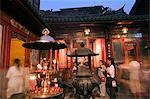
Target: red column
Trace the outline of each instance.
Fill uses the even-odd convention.
[[[57,67],[59,58],[57,57],[59,57],[58,54],[58,50],[55,50],[55,57],[56,63],[54,69],[54,71],[57,71],[59,67]]]
[[[88,37],[86,39],[86,44],[87,48],[90,48],[90,41]]]
[[[140,60],[140,50],[139,39],[136,39],[136,58],[139,62]]]
[[[73,40],[71,38],[70,43],[70,53],[72,53],[73,49]],[[73,65],[73,62],[71,57],[70,59],[70,65],[74,66]]]

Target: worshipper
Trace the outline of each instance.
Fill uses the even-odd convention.
[[[115,71],[116,73],[115,68],[114,58],[110,57],[108,57],[107,60],[107,64],[108,64],[106,69],[105,69],[107,73],[106,82],[106,91],[108,94],[110,98],[111,99],[116,99],[116,95],[117,83],[115,79],[116,74]]]
[[[106,63],[102,60],[100,60],[99,63],[98,72],[98,76],[100,80],[101,83],[99,84],[100,96],[101,97],[105,97],[106,93],[106,89],[105,85],[106,83],[105,70],[104,68],[106,68],[106,65],[105,67]]]
[[[7,98],[10,99],[25,99],[25,98],[24,89],[25,91],[24,85],[25,87],[24,81],[24,77],[23,68],[21,67],[21,63],[19,59],[15,59],[14,61],[14,65],[10,67],[7,73],[6,78],[8,79],[7,94]]]

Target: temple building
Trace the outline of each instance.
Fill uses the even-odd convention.
[[[115,62],[119,64],[127,64],[129,60],[130,56],[135,56],[138,61],[141,61],[145,55],[149,55],[146,47],[149,47],[149,23],[148,2],[147,0],[141,1],[143,0],[137,0],[131,11],[129,15],[124,12],[124,6],[121,8],[117,10],[112,10],[111,8],[102,6],[98,6],[86,7],[76,8],[60,9],[60,11],[54,11],[50,10],[44,11],[40,11],[41,17],[43,18],[44,22],[48,24],[52,29],[52,34],[55,35],[55,38],[62,41],[67,43],[68,47],[68,48],[61,52],[59,52],[59,56],[61,56],[59,60],[60,64],[61,62],[60,68],[70,68],[70,59],[68,59],[65,55],[66,53],[70,53],[71,52],[78,47],[81,42],[85,43],[87,48],[89,48],[95,52],[100,54],[92,59],[92,64],[93,68],[97,66],[98,66],[98,62],[100,59],[105,60],[109,56],[113,57],[115,58]],[[141,6],[143,7],[138,7]]]

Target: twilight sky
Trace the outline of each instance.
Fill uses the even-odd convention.
[[[84,7],[94,6],[103,5],[105,7],[109,7],[113,9],[114,10],[116,10],[120,8],[124,5],[125,5],[124,10],[126,13],[130,13],[128,12],[130,11],[132,7],[135,2],[135,0],[40,0],[40,9],[43,10],[48,10],[53,9],[53,11],[59,11],[59,9],[68,8]]]

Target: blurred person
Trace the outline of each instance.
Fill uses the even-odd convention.
[[[128,65],[129,65],[129,73],[130,71],[129,79],[130,81],[129,86],[130,90],[133,95],[135,99],[140,99],[142,90],[141,90],[140,75],[141,74],[140,71],[140,63],[137,61],[136,61],[134,57],[130,57],[130,61]]]
[[[115,74],[116,70],[115,72],[115,67],[114,58],[110,57],[108,57],[107,60],[107,68],[105,68],[107,74],[106,83],[106,91],[108,94],[110,98],[111,99],[116,99],[116,90],[117,84],[115,78],[116,75]]]
[[[142,72],[141,77],[141,82],[143,91],[141,92],[143,92],[142,95],[143,95],[142,98],[143,96],[147,99],[150,99],[150,85],[149,87],[150,83],[150,78],[149,80],[150,74],[150,60],[149,62],[148,57],[144,57],[141,65],[142,69],[141,67],[142,70],[140,71]]]
[[[8,79],[7,94],[7,98],[10,99],[25,99],[24,90],[25,90],[24,87],[25,83],[24,85],[24,77],[23,73],[24,75],[23,70],[23,68],[21,68],[21,64],[19,59],[15,59],[14,61],[14,65],[10,67],[6,75],[7,80]]]
[[[98,70],[98,76],[100,80],[101,84],[100,82],[99,86],[100,90],[99,88],[100,91],[100,97],[105,97],[106,95],[106,86],[105,85],[106,83],[105,70],[104,68],[106,68],[106,64],[105,61],[101,60],[99,62],[99,66],[97,70]]]

